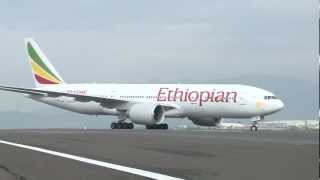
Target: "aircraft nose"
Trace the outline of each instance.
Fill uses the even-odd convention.
[[[277,104],[277,109],[280,110],[284,108],[284,104],[283,101],[279,100]]]
[[[284,108],[284,104],[281,100],[277,100],[272,102],[271,102],[266,105],[268,105],[265,109],[267,113],[274,113],[279,111]]]

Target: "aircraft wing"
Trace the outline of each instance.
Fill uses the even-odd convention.
[[[0,90],[8,91],[25,94],[36,96],[53,97],[60,97],[62,96],[67,97],[71,97],[75,98],[76,101],[83,102],[88,102],[93,101],[99,103],[103,106],[109,108],[115,108],[115,107],[129,103],[128,101],[113,99],[103,97],[93,96],[83,95],[73,94],[61,92],[51,91],[45,90],[41,90],[26,88],[13,87],[5,86],[0,86]]]
[[[63,97],[61,96],[67,97],[71,97],[75,98],[76,101],[83,102],[88,102],[93,101],[99,103],[104,107],[109,108],[115,108],[121,110],[125,110],[129,109],[132,105],[137,103],[139,102],[134,102],[130,101],[108,98],[96,96],[80,95],[61,92],[52,91],[44,90],[40,90],[28,88],[24,88],[5,86],[0,86],[0,90],[13,92],[30,95],[33,96],[56,97]],[[172,105],[168,104],[162,104],[165,108],[167,110],[175,109],[176,107]]]

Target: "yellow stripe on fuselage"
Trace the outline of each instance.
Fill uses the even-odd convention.
[[[56,83],[61,83],[60,81],[52,76],[48,73],[43,70],[40,66],[31,60],[31,64],[33,73],[34,73],[48,80],[52,81]]]

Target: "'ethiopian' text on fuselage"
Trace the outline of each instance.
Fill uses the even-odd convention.
[[[222,91],[224,90],[216,91],[215,90],[209,91],[198,91],[187,89],[181,89],[177,88],[173,90],[174,89],[164,88],[160,88],[158,92],[157,100],[160,101],[177,101],[195,103],[199,104],[201,107],[204,103],[209,102],[221,102],[230,103],[228,102],[236,103],[237,101],[238,92],[234,91]]]

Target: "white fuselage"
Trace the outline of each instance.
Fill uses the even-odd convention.
[[[127,101],[126,107],[131,104],[144,103],[157,104],[161,105],[175,107],[174,109],[166,111],[166,117],[192,117],[197,118],[208,117],[231,118],[249,118],[257,116],[262,116],[274,113],[282,109],[284,105],[282,101],[276,98],[272,93],[265,90],[249,86],[240,85],[216,84],[209,85],[195,84],[62,84],[58,85],[50,85],[41,87],[36,89],[41,90],[45,90],[87,96],[92,96]],[[106,105],[92,101],[77,101],[72,97],[47,97],[30,95],[29,97],[35,100],[64,109],[84,114],[101,115],[121,115],[121,108],[110,108]]]

